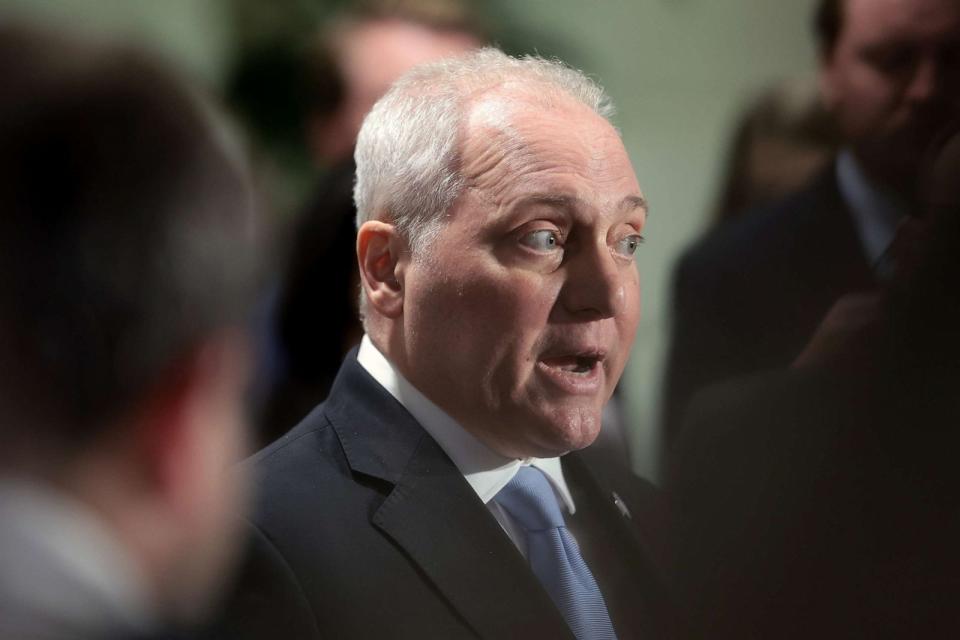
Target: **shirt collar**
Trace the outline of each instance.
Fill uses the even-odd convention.
[[[839,153],[836,165],[836,174],[839,188],[844,200],[852,212],[858,235],[865,254],[870,264],[876,266],[892,243],[899,224],[907,212],[906,204],[893,193],[872,181],[864,172],[854,156],[849,150],[844,150]]]
[[[465,429],[412,385],[375,346],[365,334],[362,339],[357,358],[359,364],[404,407],[433,438],[449,457],[484,504],[493,499],[499,491],[511,481],[521,466],[534,466],[546,475],[569,513],[575,513],[575,505],[563,475],[559,457],[516,459],[507,458],[493,451]]]

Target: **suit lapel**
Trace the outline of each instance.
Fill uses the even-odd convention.
[[[581,451],[571,452],[562,458],[565,477],[583,491],[596,509],[602,514],[604,523],[636,543],[624,550],[630,559],[645,563],[652,557],[658,557],[660,552],[653,540],[643,534],[643,528],[635,525],[644,522],[658,523],[663,516],[657,510],[655,505],[638,505],[635,491],[593,471],[597,466],[590,463],[595,452],[588,448]]]
[[[481,637],[521,637],[568,638],[570,633],[558,612],[516,549],[459,472],[431,438],[424,438],[393,492],[374,516],[374,523],[401,546],[431,579],[438,589]]]
[[[810,199],[804,206],[810,221],[804,228],[807,234],[799,240],[802,251],[809,251],[809,247],[816,247],[818,258],[814,263],[804,267],[817,269],[820,276],[816,282],[822,288],[824,283],[830,283],[830,292],[839,291],[839,295],[853,291],[869,289],[876,285],[876,278],[871,266],[868,262],[854,220],[854,215],[841,194],[836,175],[836,164],[834,161],[809,191]],[[836,293],[831,293],[831,297],[836,297]]]
[[[326,409],[352,470],[393,483],[393,489],[371,519],[372,524],[392,539],[411,559],[479,637],[573,638],[568,627],[512,543],[448,457],[403,407],[365,372],[351,353],[337,379]]]
[[[603,452],[589,448],[563,456],[564,475],[575,494],[581,519],[573,528],[585,526],[602,535],[593,537],[594,543],[601,540],[602,548],[582,548],[595,564],[590,564],[599,583],[613,589],[606,594],[608,609],[621,637],[685,637],[683,626],[657,561],[664,559],[662,533],[656,529],[665,519],[654,488],[633,477],[628,468],[618,469],[619,465],[610,465]]]

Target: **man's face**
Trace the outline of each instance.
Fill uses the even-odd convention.
[[[588,446],[600,430],[601,413],[624,369],[639,317],[639,275],[633,258],[647,214],[632,166],[615,129],[589,109],[568,99],[557,100],[548,108],[503,91],[481,98],[469,113],[462,144],[462,170],[468,186],[453,206],[441,232],[422,255],[411,257],[404,267],[403,325],[409,377],[412,383],[494,450],[508,457],[551,456]]]
[[[853,147],[864,166],[876,177],[901,186],[910,181],[924,149],[936,133],[956,110],[960,93],[960,3],[956,0],[846,0],[842,30],[834,49],[823,62],[821,80],[827,105],[835,114],[842,134]]]

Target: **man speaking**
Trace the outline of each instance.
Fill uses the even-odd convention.
[[[362,282],[362,311],[366,336],[342,367],[328,399],[293,430],[251,460],[260,479],[260,498],[247,570],[227,619],[232,636],[302,638],[601,638],[658,637],[664,633],[665,605],[650,562],[649,541],[639,529],[649,522],[651,489],[622,469],[592,465],[586,448],[599,433],[602,411],[624,369],[639,318],[639,278],[634,259],[646,218],[645,202],[620,137],[607,118],[612,108],[601,89],[576,70],[537,58],[516,59],[491,49],[416,69],[397,82],[366,118],[356,148],[357,253]]]

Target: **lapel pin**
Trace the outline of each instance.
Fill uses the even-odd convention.
[[[618,494],[613,490],[612,495],[614,504],[618,509],[623,517],[628,519],[632,519],[631,513],[624,502]]]

